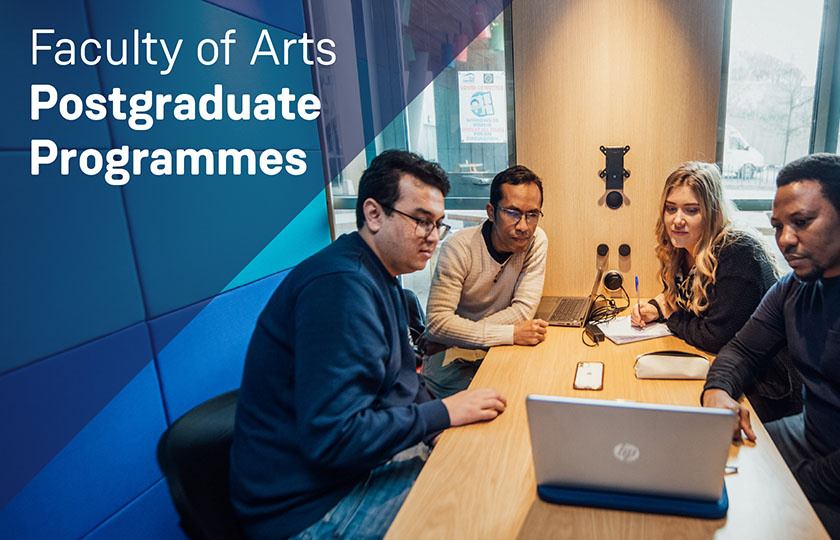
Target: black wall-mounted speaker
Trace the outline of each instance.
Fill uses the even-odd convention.
[[[615,291],[619,289],[623,283],[623,277],[621,273],[617,271],[613,270],[606,273],[604,277],[604,284],[605,288],[611,291]]]

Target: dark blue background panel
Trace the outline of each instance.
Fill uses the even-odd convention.
[[[0,377],[0,456],[0,509],[93,418],[153,359],[148,328],[144,322],[127,329],[66,352],[12,372]]]
[[[161,479],[149,489],[86,536],[83,540],[186,540],[186,536],[177,524],[179,519],[173,505],[165,480]]]
[[[155,459],[156,443],[166,426],[154,363],[150,363],[51,461],[37,475],[0,513],[0,528],[6,540],[29,538],[57,540],[78,538],[92,530],[162,478]],[[15,440],[4,437],[4,441]]]
[[[58,106],[41,112],[40,121],[30,121],[30,85],[35,84],[51,84],[60,94],[73,93],[83,97],[100,91],[96,67],[83,64],[76,49],[76,66],[58,66],[55,61],[56,42],[63,38],[71,39],[78,45],[90,37],[83,0],[39,0],[35,2],[5,2],[0,19],[0,33],[3,37],[3,83],[0,87],[0,123],[0,149],[28,149],[32,138],[53,140],[61,147],[106,147],[110,145],[106,123],[90,121],[83,116],[72,122],[61,119],[57,112]],[[34,29],[55,29],[55,34],[41,34],[38,39],[39,45],[50,45],[52,50],[39,52],[37,65],[32,65],[32,30]]]
[[[4,289],[0,297],[0,343],[4,344],[0,362],[0,373],[126,327],[144,319],[144,310],[120,190],[107,184],[100,178],[86,176],[79,172],[66,176],[48,173],[30,178],[28,152],[0,152],[0,244],[3,262],[0,266],[0,281]]]
[[[206,0],[210,3],[230,9],[247,17],[287,31],[301,36],[305,31],[303,7],[301,0]]]
[[[169,313],[156,319],[149,321],[150,323],[152,338],[152,347],[155,355],[157,356],[211,301],[213,299],[207,299]]]
[[[150,318],[154,317],[210,297],[221,291],[323,190],[323,177],[320,152],[310,152],[307,156],[308,169],[304,175],[294,176],[283,173],[276,176],[187,176],[159,177],[144,175],[133,178],[125,187],[127,213],[131,227],[139,270]],[[264,269],[254,280],[295,265],[297,261],[281,267]],[[322,221],[327,221],[325,204]]]
[[[246,352],[258,317],[271,295],[289,271],[285,271],[233,290],[218,296],[203,308],[156,356],[162,385],[162,391],[170,424],[193,407],[215,396],[240,386]],[[193,312],[189,307],[150,321],[154,342],[171,333],[170,325],[183,326],[181,311]]]
[[[165,39],[171,51],[179,39],[184,39],[170,74],[162,75],[169,63],[160,49],[158,65],[114,66],[106,64],[101,67],[102,81],[106,91],[119,86],[127,95],[147,91],[175,95],[185,93],[190,94],[198,101],[201,95],[212,93],[214,84],[222,84],[224,94],[251,94],[251,108],[258,93],[276,96],[286,86],[295,97],[313,92],[311,65],[304,64],[299,44],[291,48],[288,65],[283,65],[283,39],[297,40],[297,35],[262,24],[228,10],[200,0],[153,0],[126,3],[101,0],[90,0],[92,33],[98,40],[131,37],[135,28],[152,33],[154,38]],[[110,120],[115,144],[139,148],[249,148],[253,149],[280,148],[319,149],[317,120],[287,120],[280,117],[281,105],[275,100],[277,116],[276,120],[229,120],[224,115],[222,120],[156,120],[152,128],[145,131],[132,130],[127,122]],[[279,55],[280,65],[276,65],[271,57],[259,56],[252,67],[250,61],[263,29],[268,30],[275,52]],[[219,58],[215,65],[203,66],[197,58],[198,44],[206,38],[214,39],[219,48]],[[228,29],[236,30],[230,50],[229,66],[224,64],[224,47],[218,43]],[[173,107],[169,103],[167,116],[171,117]],[[241,110],[241,101],[237,99],[237,111]],[[297,116],[296,101],[291,110]]]

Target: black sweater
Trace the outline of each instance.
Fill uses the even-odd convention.
[[[743,326],[759,304],[763,296],[776,281],[773,266],[762,258],[762,249],[758,240],[750,236],[739,236],[723,245],[718,254],[718,263],[715,274],[716,282],[707,286],[708,308],[698,316],[689,311],[678,309],[668,318],[667,325],[673,333],[691,345],[712,353],[717,353]]]
[[[753,316],[737,335],[720,353],[710,369],[704,389],[716,388],[724,390],[734,398],[738,398],[751,381],[765,369],[769,359],[785,342],[805,385],[805,435],[807,440],[824,457],[799,463],[794,471],[810,500],[836,504],[840,497],[840,278],[829,278],[808,282],[799,282],[792,273],[783,278],[766,296]]]

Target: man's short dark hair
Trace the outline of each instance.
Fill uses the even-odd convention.
[[[440,190],[444,197],[449,193],[450,185],[448,178],[445,172],[437,163],[428,161],[417,154],[401,150],[388,150],[381,153],[372,160],[369,166],[363,173],[360,181],[356,207],[356,218],[357,228],[361,229],[365,222],[363,207],[364,201],[371,198],[378,202],[383,208],[386,215],[391,215],[391,209],[400,197],[399,188],[399,180],[403,174],[412,175],[424,183]]]
[[[543,188],[541,180],[535,173],[526,167],[521,165],[516,165],[502,171],[497,174],[492,181],[490,193],[490,204],[495,207],[502,198],[502,191],[501,186],[504,184],[517,185],[531,183],[536,184],[539,189],[540,195],[540,207],[542,207],[543,199]]]
[[[776,183],[778,188],[797,181],[812,180],[820,183],[823,196],[833,205],[836,211],[840,214],[840,155],[827,153],[817,153],[802,157],[787,164],[779,171]]]

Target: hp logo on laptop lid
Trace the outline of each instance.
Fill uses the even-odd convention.
[[[639,459],[640,455],[640,451],[638,447],[630,443],[618,443],[613,450],[613,454],[617,460],[626,463],[630,463]]]

